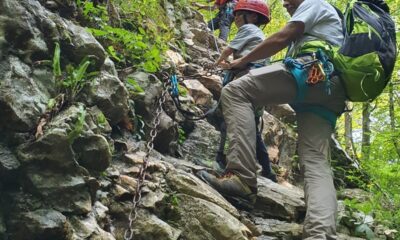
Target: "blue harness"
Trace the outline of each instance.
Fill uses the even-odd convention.
[[[329,60],[328,56],[319,48],[314,54],[314,60],[306,63],[302,63],[295,59],[291,57],[286,57],[283,62],[288,69],[296,80],[297,90],[297,94],[294,102],[290,104],[296,112],[312,112],[326,120],[330,123],[333,128],[335,128],[338,115],[334,112],[322,106],[306,104],[302,104],[306,96],[309,85],[307,82],[310,66],[313,64],[322,64],[323,70],[325,73],[325,77],[326,91],[329,96],[331,94],[330,83],[330,79],[334,71],[334,66]]]

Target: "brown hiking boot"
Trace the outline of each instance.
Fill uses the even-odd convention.
[[[242,182],[238,176],[232,173],[229,173],[219,177],[216,176],[203,170],[198,172],[197,174],[200,178],[211,186],[224,196],[227,200],[231,202],[234,206],[248,210],[253,209],[257,196],[257,189],[249,187],[248,185]]]

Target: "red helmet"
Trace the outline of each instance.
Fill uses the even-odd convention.
[[[239,0],[234,10],[234,14],[237,11],[242,10],[249,11],[257,13],[262,16],[260,20],[259,19],[259,24],[267,24],[270,20],[270,12],[268,7],[264,0]]]

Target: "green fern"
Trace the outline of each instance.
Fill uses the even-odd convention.
[[[71,144],[78,138],[83,131],[84,123],[85,123],[86,111],[83,107],[84,106],[79,106],[78,118],[77,119],[72,127],[72,129],[68,134],[68,142]]]

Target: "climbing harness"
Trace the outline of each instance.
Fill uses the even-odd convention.
[[[329,60],[328,56],[319,48],[316,52],[308,53],[301,57],[311,57],[310,61],[304,63],[297,59],[290,57],[286,57],[283,62],[292,74],[296,81],[297,85],[297,94],[295,100],[291,105],[296,112],[311,112],[327,120],[331,124],[333,128],[336,126],[337,114],[321,106],[316,105],[302,104],[305,98],[308,87],[323,82],[325,83],[326,92],[329,96],[331,94],[330,81],[334,72],[334,66]]]
[[[329,60],[325,53],[319,48],[316,52],[310,53],[302,56],[307,57],[312,57],[312,59],[307,62],[301,62],[301,60],[290,57],[286,57],[283,62],[292,74],[295,79],[297,83],[297,94],[295,102],[301,102],[304,100],[308,86],[317,84],[324,81],[326,85],[326,90],[328,95],[332,94],[331,93],[330,86],[330,80],[334,71],[333,64]]]
[[[158,101],[157,106],[154,117],[151,124],[152,128],[150,132],[150,139],[147,144],[147,152],[144,158],[137,177],[137,183],[134,195],[132,200],[133,206],[130,212],[128,217],[129,223],[128,227],[124,233],[124,240],[131,240],[133,236],[133,224],[137,218],[137,209],[138,205],[141,200],[142,196],[142,189],[145,178],[145,174],[148,166],[148,160],[150,154],[154,148],[154,141],[158,133],[157,127],[160,125],[161,119],[160,117],[163,110],[162,107],[166,100],[166,94],[168,91],[168,85],[170,84],[169,77],[164,74],[163,76],[164,82],[163,84],[164,88]]]

